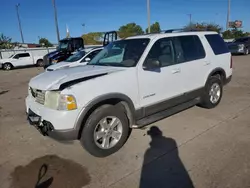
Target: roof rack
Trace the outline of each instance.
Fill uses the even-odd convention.
[[[181,29],[176,29],[162,30],[161,33],[166,33],[181,32],[192,32],[207,31],[214,31],[208,28],[200,29],[202,28],[196,28],[198,29],[194,28],[183,28]]]

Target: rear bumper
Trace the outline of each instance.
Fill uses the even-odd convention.
[[[226,85],[231,82],[232,79],[232,75],[230,76],[229,77],[225,79],[224,84],[225,85]]]

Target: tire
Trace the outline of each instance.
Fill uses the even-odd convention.
[[[41,60],[38,60],[36,65],[39,67],[43,67],[44,65],[44,64],[43,60],[39,59]]]
[[[215,76],[211,76],[207,81],[204,91],[203,95],[201,97],[201,103],[198,105],[200,106],[204,108],[205,108],[209,109],[214,108],[220,103],[223,93],[223,88],[222,79],[221,81],[220,77]],[[217,96],[214,98],[212,97],[212,95],[215,94],[214,96]],[[212,91],[212,88],[215,89],[213,93]]]
[[[3,65],[3,69],[7,71],[12,69],[13,67],[11,63],[4,63]]]
[[[118,151],[126,142],[129,136],[130,130],[128,118],[123,110],[117,106],[107,105],[103,105],[96,109],[88,118],[83,128],[81,136],[80,141],[83,147],[92,155],[96,157],[106,157]],[[103,127],[109,127],[109,123],[107,126],[104,122],[103,126],[100,123],[100,121],[104,121],[109,122],[111,118],[116,118],[116,121],[119,122],[113,129],[111,128],[105,132]],[[113,132],[115,132],[117,137],[118,139],[114,139],[112,136]],[[105,143],[109,143],[110,149],[107,144],[103,149]],[[97,136],[98,132],[100,136],[98,140]],[[121,134],[117,134],[118,131]],[[107,142],[103,141],[107,140]]]
[[[248,55],[249,53],[249,49],[247,48],[245,48],[244,53],[244,55]]]

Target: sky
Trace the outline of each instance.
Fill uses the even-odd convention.
[[[132,22],[141,25],[144,30],[147,26],[147,0],[55,0],[57,9],[60,38],[66,37],[66,25],[68,26],[71,36],[76,37],[80,36],[84,33],[93,32],[103,32],[113,30],[118,30],[120,26]],[[20,2],[19,11],[24,39],[25,43],[38,43],[39,37],[44,37],[49,39],[53,43],[57,43],[56,31],[54,19],[54,12],[51,0],[0,0],[0,33],[12,38],[12,41],[21,41],[15,5]],[[151,23],[157,21],[161,24],[161,29],[165,29],[180,28],[189,23],[189,14],[192,14],[192,22],[214,22],[220,25],[224,28],[226,27],[227,7],[228,0],[150,0]],[[231,20],[243,20],[243,30],[250,31],[250,0],[231,0]],[[84,28],[81,24],[85,24]]]

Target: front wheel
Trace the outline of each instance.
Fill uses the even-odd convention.
[[[212,76],[207,81],[204,91],[203,95],[201,97],[201,103],[198,105],[200,106],[208,109],[216,107],[220,102],[222,97],[223,91],[222,81],[221,81],[220,77]]]
[[[44,65],[43,59],[42,61],[41,59],[37,61],[37,66],[39,67],[43,67]]]
[[[127,140],[130,131],[128,119],[124,111],[118,107],[110,105],[103,105],[95,110],[88,118],[83,129],[80,141],[84,148],[92,155],[96,157],[106,157],[114,153],[120,149],[124,145]]]
[[[11,70],[13,66],[12,65],[11,63],[4,63],[3,65],[3,69],[9,71],[7,70]]]

